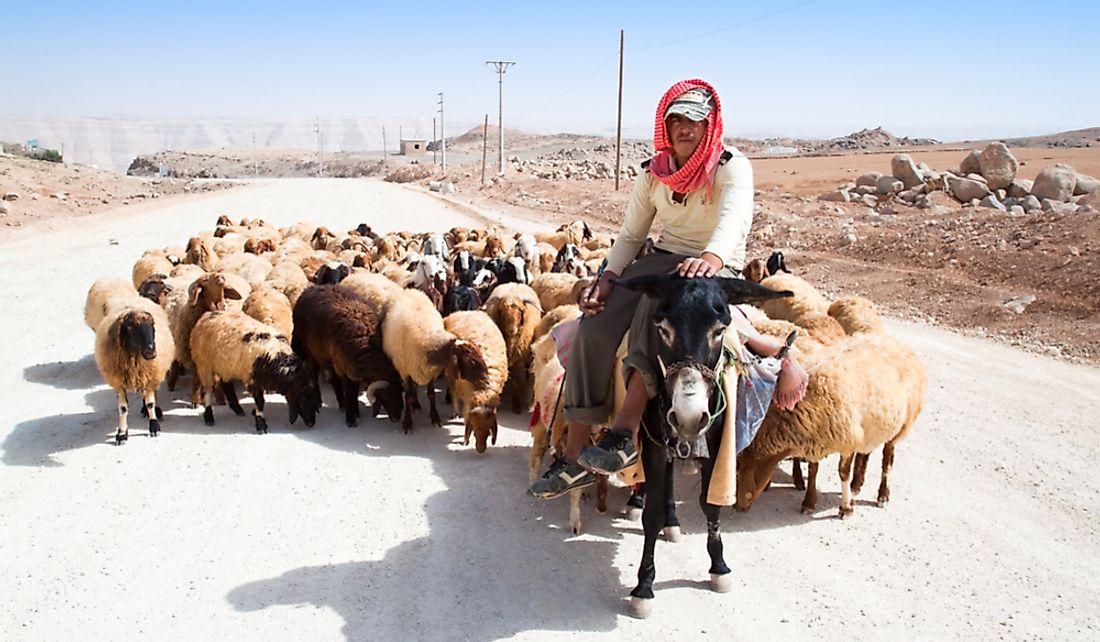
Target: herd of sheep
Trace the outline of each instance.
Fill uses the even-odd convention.
[[[320,385],[327,381],[348,426],[357,425],[362,391],[374,417],[385,416],[408,432],[420,407],[419,388],[425,387],[431,424],[443,425],[436,403],[436,384],[442,377],[453,414],[465,420],[465,442],[483,453],[498,438],[497,412],[507,387],[513,413],[531,412],[533,443],[529,469],[534,477],[548,448],[563,440],[560,393],[563,371],[551,328],[580,316],[575,302],[610,249],[611,237],[594,234],[579,220],[546,234],[507,234],[499,230],[452,228],[448,233],[375,233],[365,224],[341,234],[308,222],[279,229],[260,220],[233,221],[222,215],[213,230],[201,232],[181,246],[147,250],[134,264],[130,278],[102,277],[90,287],[85,306],[85,322],[95,333],[95,360],[105,380],[118,395],[117,445],[127,441],[128,392],[140,393],[151,437],[159,433],[162,414],[155,397],[162,383],[173,392],[182,374],[190,374],[190,404],[204,404],[204,423],[212,425],[218,400],[243,416],[235,384],[240,381],[252,397],[255,431],[266,434],[265,392],[285,397],[289,423],[314,424],[323,404]],[[777,299],[749,313],[761,331],[783,337],[795,325],[803,329],[794,349],[811,374],[807,396],[790,412],[771,408],[757,436],[738,461],[737,507],[745,511],[766,486],[781,459],[800,458],[811,462],[804,510],[814,509],[816,462],[833,453],[841,453],[842,515],[850,512],[872,450],[883,446],[883,471],[878,501],[890,498],[886,481],[896,441],[906,434],[920,410],[925,386],[924,369],[910,350],[886,333],[872,302],[860,298],[830,302],[802,279],[776,269],[775,260],[747,265],[746,274],[767,286],[795,291],[793,299]],[[575,502],[570,521],[579,529]],[[602,485],[601,506],[606,507],[606,485]]]

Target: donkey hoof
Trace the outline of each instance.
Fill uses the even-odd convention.
[[[665,526],[662,532],[665,539],[670,542],[678,542],[681,538],[681,530],[680,526]]]
[[[711,587],[714,592],[719,593],[727,593],[733,588],[733,575],[731,571],[730,573],[720,574],[711,574]]]
[[[640,520],[642,516],[642,509],[635,507],[628,507],[625,512],[625,519],[636,522]]]
[[[631,601],[630,608],[631,616],[637,619],[646,619],[651,615],[652,609],[652,598],[647,598],[631,597]]]

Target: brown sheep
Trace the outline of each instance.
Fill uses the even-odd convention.
[[[170,274],[174,266],[171,262],[160,253],[155,252],[147,252],[134,263],[132,270],[132,281],[134,289],[138,287],[147,279],[156,274],[161,274],[167,276]]]
[[[905,437],[921,411],[927,382],[926,370],[914,353],[902,343],[884,334],[861,334],[826,348],[811,373],[806,395],[790,412],[770,409],[752,443],[738,456],[737,509],[746,511],[768,484],[778,462],[787,457],[803,458],[810,462],[807,487],[802,506],[803,512],[812,512],[816,506],[816,480],[817,462],[833,453],[841,453],[839,469],[841,481],[840,517],[845,517],[855,509],[852,497],[862,486],[862,473],[852,476],[852,464],[857,454],[867,454],[879,446],[883,446],[883,469],[878,495],[879,506],[884,505],[890,498],[888,478],[893,462],[896,442]]]
[[[455,365],[460,377],[481,385],[486,375],[487,367],[477,347],[456,337],[445,328],[441,314],[424,293],[414,289],[404,289],[394,295],[387,306],[383,320],[383,348],[405,381],[405,405],[402,418],[403,431],[410,432],[412,425],[411,414],[418,386],[427,386],[430,405],[430,420],[434,426],[443,426],[436,406],[433,382],[442,374],[445,367]]]
[[[244,299],[242,311],[249,316],[276,329],[279,333],[287,337],[292,336],[293,326],[292,315],[293,307],[288,297],[272,285],[266,283],[258,286]]]
[[[263,414],[265,403],[264,392],[275,392],[286,397],[290,425],[295,423],[300,415],[308,427],[313,426],[321,401],[315,382],[299,356],[292,351],[288,338],[277,333],[275,329],[238,311],[217,311],[205,315],[196,323],[190,338],[196,376],[205,392],[204,422],[209,426],[214,425],[213,406],[215,388],[220,387],[224,392],[229,406],[239,417],[244,415],[233,388],[235,381],[240,381],[251,392],[255,405],[253,412],[255,429],[259,434],[266,434],[269,428]]]
[[[396,422],[402,414],[402,378],[383,349],[380,317],[372,305],[341,284],[309,287],[294,308],[295,331],[292,342],[295,351],[310,363],[315,379],[322,372],[330,373],[338,405],[344,410],[346,425],[355,426],[360,415],[358,400],[360,386],[365,385],[375,418],[384,408],[391,421]]]
[[[829,307],[828,314],[837,320],[847,334],[852,335],[862,332],[871,332],[880,333],[885,332],[885,326],[875,304],[871,301],[863,297],[851,297],[833,302]]]
[[[536,327],[532,337],[532,344],[551,331],[550,330],[560,322],[578,318],[581,316],[580,307],[576,304],[569,304],[555,307],[543,315]]]
[[[515,283],[507,283],[496,287],[484,305],[484,309],[500,329],[505,339],[508,348],[509,382],[512,396],[511,409],[517,414],[530,407],[531,385],[529,374],[531,363],[531,345],[535,329],[542,317],[542,309],[535,291],[526,285]]]
[[[163,309],[150,301],[135,295],[113,307],[96,328],[95,361],[105,381],[117,394],[119,419],[115,440],[117,446],[128,440],[127,405],[127,393],[131,391],[140,392],[143,402],[143,409],[149,420],[149,434],[154,437],[158,435],[160,428],[159,420],[162,414],[156,403],[155,395],[171,364],[175,350],[167,318]]]
[[[341,282],[342,286],[351,290],[371,304],[372,308],[377,311],[380,317],[384,317],[385,311],[390,301],[396,294],[402,292],[402,287],[380,274],[360,272],[350,275]]]
[[[189,264],[196,265],[205,272],[213,271],[215,265],[219,259],[212,240],[201,236],[196,236],[189,239],[186,247],[186,251],[183,262]]]
[[[580,292],[574,288],[580,279],[572,274],[545,271],[532,279],[530,286],[537,294],[543,310],[551,310],[561,305],[574,304],[578,302]]]
[[[463,412],[465,427],[464,445],[468,445],[471,434],[475,436],[475,448],[478,453],[485,453],[489,438],[494,446],[498,435],[497,410],[508,373],[507,347],[500,331],[486,313],[479,311],[458,311],[444,318],[444,327],[459,339],[466,341],[478,348],[487,368],[485,377],[479,384],[462,377],[456,362],[449,364],[445,372],[451,387],[453,410]]]
[[[168,317],[175,346],[175,361],[172,365],[172,371],[168,377],[168,386],[170,390],[174,389],[181,367],[194,373],[194,364],[190,352],[190,335],[197,321],[206,313],[226,309],[226,299],[242,300],[243,296],[237,289],[228,285],[225,275],[217,273],[209,273],[192,282],[187,289],[174,290],[169,293],[164,306]],[[193,377],[192,386],[192,405],[197,405],[199,401],[199,382],[197,377]]]
[[[86,299],[84,310],[84,317],[86,325],[95,332],[102,321],[116,305],[123,304],[138,296],[137,290],[127,280],[117,277],[102,277],[94,282],[89,289]]]

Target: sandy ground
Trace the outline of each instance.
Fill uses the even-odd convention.
[[[334,410],[324,410],[315,429],[289,428],[278,396],[267,407],[272,434],[253,435],[251,419],[216,407],[218,426],[210,428],[176,396],[161,394],[166,416],[160,438],[148,439],[140,419],[132,419],[131,440],[122,448],[110,444],[116,425],[115,396],[103,385],[92,358],[93,336],[81,321],[85,289],[99,275],[126,275],[143,249],[181,242],[225,212],[284,224],[304,218],[347,229],[364,220],[379,228],[444,229],[471,219],[423,193],[378,181],[281,180],[211,195],[162,199],[148,207],[93,216],[0,245],[0,296],[6,303],[0,370],[0,562],[6,597],[0,604],[0,639],[319,639],[751,639],[1097,639],[1100,617],[1094,600],[1100,592],[1100,479],[1091,474],[1100,451],[1100,370],[1045,358],[912,323],[892,321],[890,329],[916,349],[930,371],[925,413],[898,452],[890,507],[873,507],[874,472],[852,520],[836,520],[835,456],[822,465],[820,510],[804,517],[785,472],[747,514],[724,513],[726,551],[737,580],[731,594],[709,592],[703,523],[695,501],[698,477],[678,477],[686,535],[681,543],[658,543],[655,613],[643,623],[625,615],[642,543],[639,525],[618,516],[626,492],[613,488],[609,516],[584,506],[585,534],[568,533],[566,500],[546,503],[526,498],[527,417],[503,412],[500,442],[483,456],[461,445],[461,424],[432,429],[422,412],[411,435],[371,420],[349,430]]]

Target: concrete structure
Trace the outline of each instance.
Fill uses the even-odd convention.
[[[404,155],[419,155],[424,153],[427,149],[427,139],[420,139],[402,138],[400,141],[400,145],[399,154]]]

